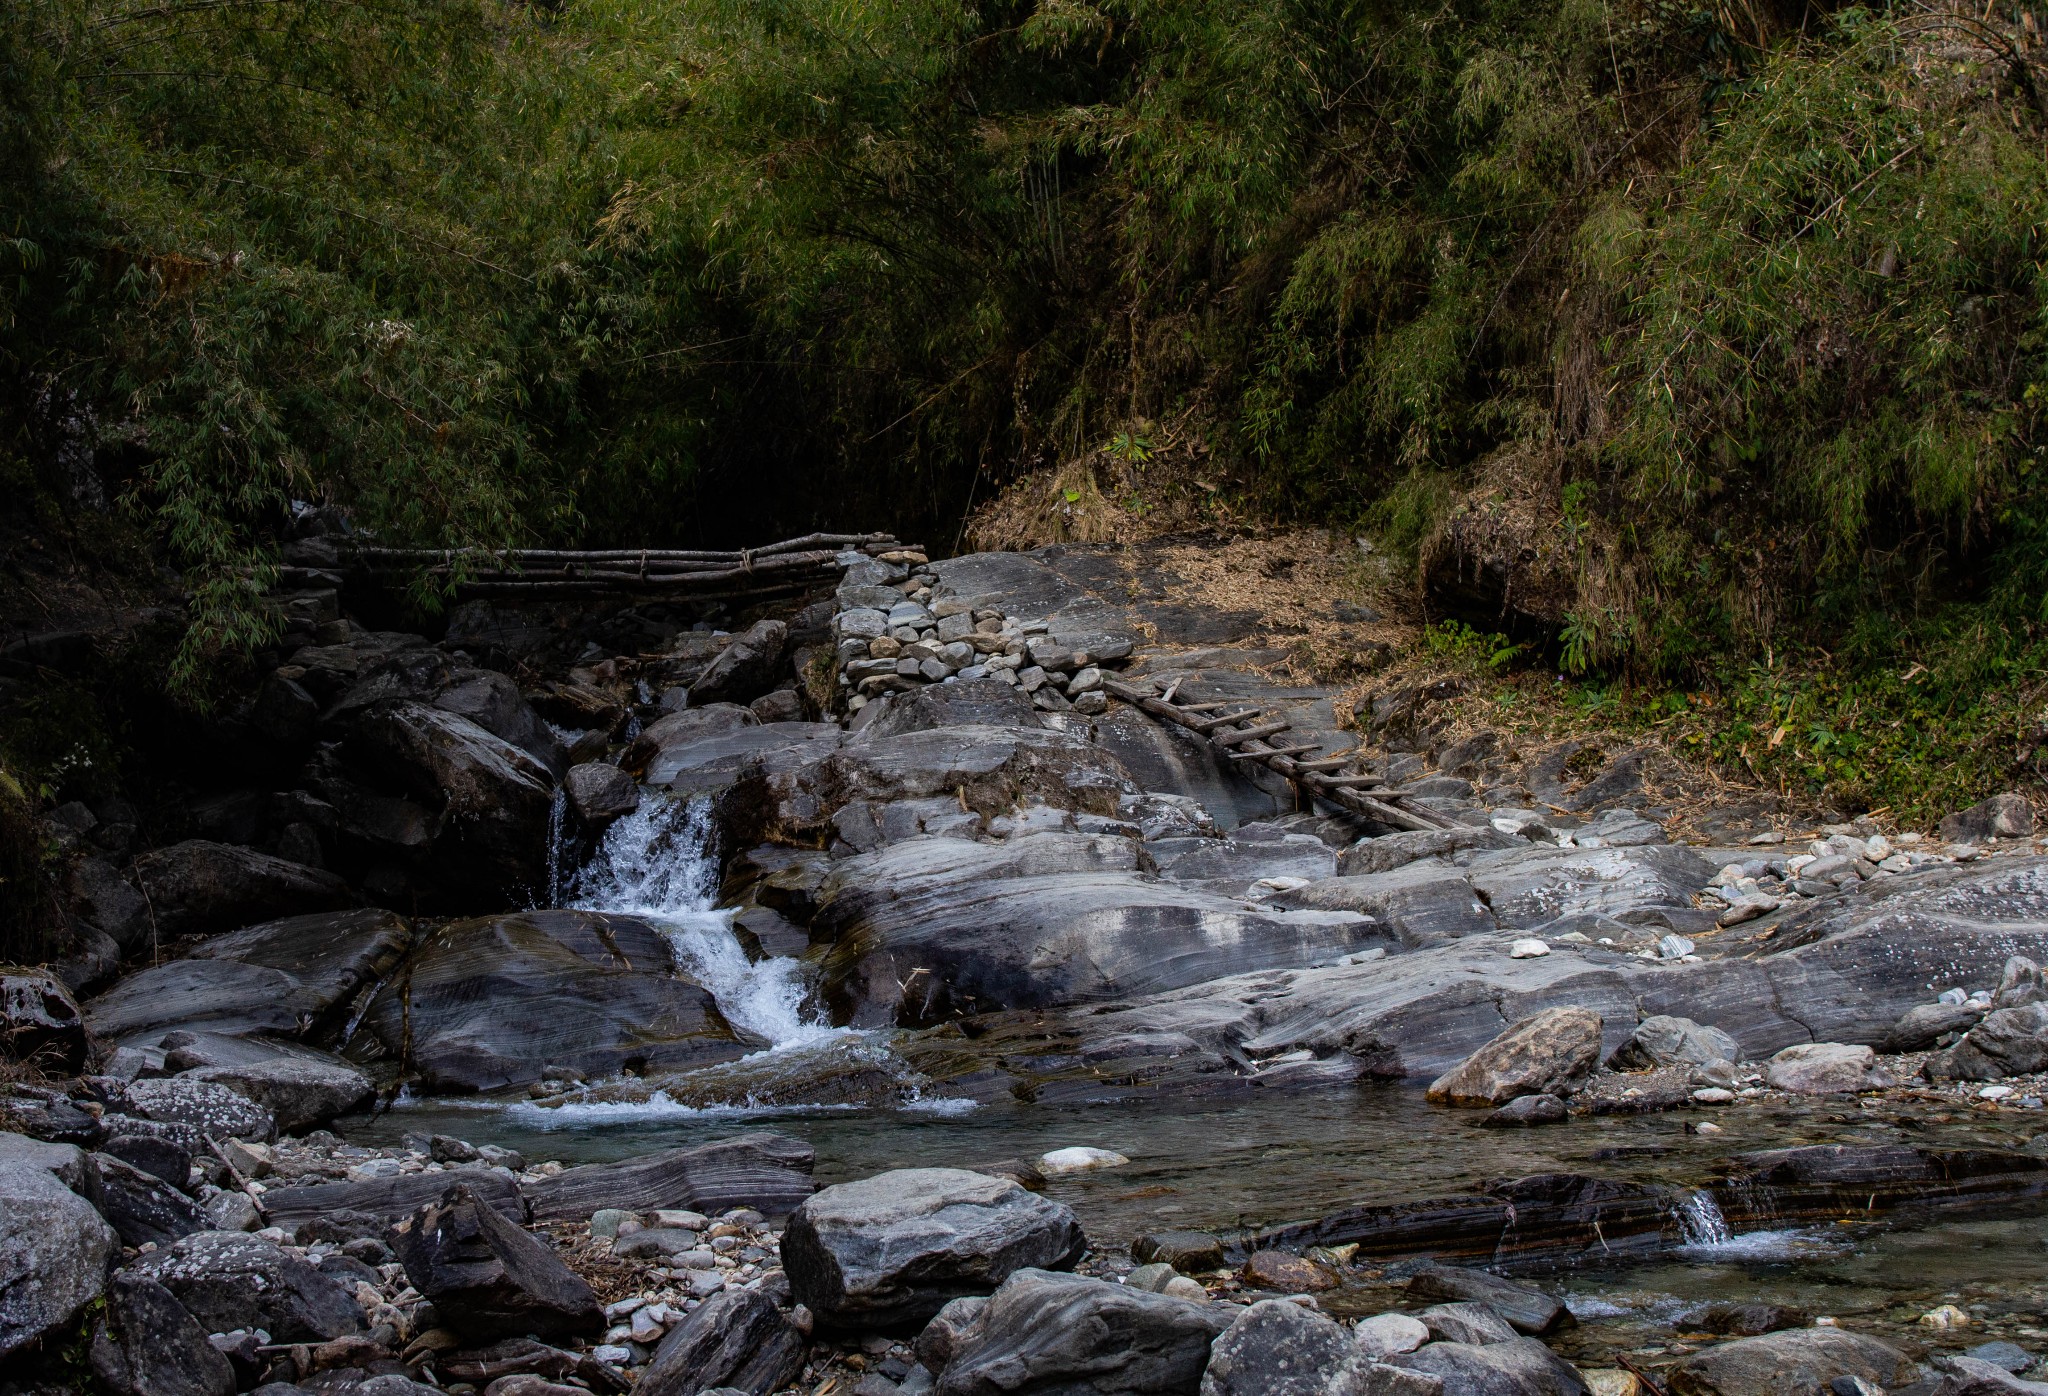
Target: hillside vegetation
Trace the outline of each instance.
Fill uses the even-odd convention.
[[[2000,762],[2029,753],[2048,552],[2041,413],[2048,121],[2033,10],[1904,0],[1885,8],[1659,0],[579,0],[530,7],[485,0],[22,0],[0,9],[0,446],[9,491],[70,507],[104,494],[180,568],[196,599],[178,670],[187,679],[266,632],[258,592],[289,500],[334,499],[385,536],[426,542],[759,540],[817,524],[892,527],[944,551],[966,538],[969,512],[1057,478],[1053,503],[1099,497],[1124,521],[1270,520],[1371,528],[1448,582],[1490,549],[1509,572],[1461,603],[1480,632],[1500,628],[1567,673],[1783,687],[1788,664],[1902,732],[1937,719],[2000,732]]]

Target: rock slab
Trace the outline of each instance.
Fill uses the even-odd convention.
[[[729,1388],[757,1396],[765,1396],[793,1382],[802,1372],[807,1343],[769,1297],[756,1290],[727,1290],[706,1300],[662,1341],[634,1388],[638,1396],[696,1396],[715,1388]]]
[[[1589,1009],[1559,1006],[1543,1010],[1512,1025],[1450,1071],[1437,1078],[1428,1089],[1428,1099],[1434,1103],[1465,1107],[1493,1107],[1519,1096],[1537,1094],[1565,1095],[1599,1063],[1602,1017]]]
[[[31,1161],[0,1162],[0,1358],[16,1351],[66,1323],[103,1291],[109,1260],[117,1253],[117,1236],[89,1203],[70,1190],[53,1173]]]
[[[1093,1279],[1026,1268],[1013,1274],[988,1300],[957,1340],[936,1385],[938,1396],[1016,1396],[1020,1393],[1086,1393],[1090,1396],[1187,1396],[1199,1391],[1213,1343],[1230,1322],[1217,1308]]]
[[[508,1220],[467,1186],[460,1183],[392,1229],[390,1243],[413,1286],[433,1302],[443,1324],[476,1343],[530,1334],[543,1337],[593,1335],[603,1328],[603,1310],[589,1285],[567,1267],[547,1245]]]

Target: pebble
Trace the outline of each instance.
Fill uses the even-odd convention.
[[[1131,1161],[1125,1156],[1110,1150],[1086,1146],[1072,1146],[1048,1152],[1041,1156],[1037,1164],[1040,1173],[1048,1177],[1127,1165]]]
[[[1696,1132],[1704,1135],[1723,1133],[1722,1127],[1711,1122],[1702,1122],[1695,1126]]]
[[[2005,1085],[1987,1085],[1979,1090],[1977,1094],[1980,1099],[1995,1101],[2005,1099],[2016,1094],[2016,1088]]]
[[[1944,1304],[1921,1316],[1918,1321],[1921,1326],[1942,1331],[1970,1327],[1973,1321],[1967,1313],[1954,1304]]]
[[[1728,1089],[1719,1087],[1705,1087],[1692,1092],[1691,1099],[1698,1104],[1707,1105],[1724,1105],[1732,1103],[1736,1098],[1734,1092]]]
[[[1509,948],[1509,956],[1516,959],[1535,958],[1549,955],[1552,949],[1545,941],[1535,938],[1522,938],[1514,941]]]

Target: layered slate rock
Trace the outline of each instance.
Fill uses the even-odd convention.
[[[1565,1095],[1598,1065],[1602,1040],[1602,1020],[1598,1014],[1581,1008],[1558,1007],[1545,1009],[1511,1026],[1429,1087],[1428,1098],[1433,1102],[1467,1107],[1496,1106],[1519,1096],[1538,1094]]]
[[[1071,1268],[1086,1248],[1084,1235],[1070,1208],[1031,1193],[1009,1179],[955,1169],[898,1170],[818,1191],[792,1214],[781,1241],[781,1257],[795,1297],[827,1325],[888,1326],[928,1320],[954,1298],[990,1292],[1018,1270]]]
[[[131,873],[146,897],[158,931],[165,936],[213,932],[270,918],[346,907],[354,899],[346,883],[334,874],[241,846],[201,840],[190,840],[143,854],[135,862]]]
[[[200,1232],[139,1259],[132,1269],[164,1286],[208,1332],[227,1332],[238,1328],[261,1327],[271,1333],[275,1342],[318,1343],[362,1331],[363,1317],[351,1294],[312,1266],[259,1236],[227,1232]]]
[[[104,1290],[109,1264],[118,1251],[118,1237],[93,1207],[38,1162],[0,1160],[0,1357],[5,1357],[65,1325]]]
[[[1811,1327],[1738,1340],[1705,1350],[1670,1370],[1668,1383],[1675,1396],[1831,1396],[1836,1378],[1852,1376],[1885,1390],[1912,1381],[1915,1367],[1905,1353],[1880,1339],[1833,1327]]]
[[[708,1298],[664,1338],[633,1388],[638,1396],[694,1396],[716,1388],[755,1393],[774,1392],[791,1383],[803,1371],[807,1342],[767,1295],[751,1289],[730,1289]]]
[[[540,911],[467,920],[446,926],[425,940],[403,977],[378,992],[362,1023],[390,1055],[411,1061],[428,1090],[462,1092],[491,1090],[536,1081],[544,1064],[562,1064],[593,1077],[616,1075],[624,1069],[699,1065],[734,1059],[749,1050],[724,1023],[709,992],[678,977],[670,944],[654,927],[631,917],[572,911]]]
[[[1454,1266],[1425,1265],[1411,1276],[1407,1292],[1421,1298],[1481,1303],[1522,1334],[1541,1336],[1574,1322],[1562,1301],[1545,1292],[1483,1271]]]
[[[1445,1342],[1431,1343],[1412,1353],[1389,1358],[1387,1364],[1440,1379],[1446,1396],[1454,1392],[1462,1396],[1591,1396],[1591,1390],[1576,1369],[1531,1337],[1475,1347]]]
[[[1330,1319],[1287,1300],[1264,1300],[1243,1309],[1213,1343],[1200,1386],[1201,1396],[1353,1396],[1371,1361],[1344,1329]]]
[[[612,1163],[579,1166],[525,1186],[534,1221],[585,1220],[602,1207],[644,1212],[665,1209],[687,1209],[713,1215],[735,1207],[751,1207],[769,1216],[787,1215],[813,1193],[814,1150],[807,1142],[765,1130],[693,1147],[663,1151]]]
[[[311,1018],[309,1035],[322,1041],[339,1031],[359,994],[392,974],[416,941],[413,929],[404,917],[381,907],[289,918],[253,925],[206,940],[189,952],[194,960],[230,961],[273,969],[287,976],[294,985],[294,1007]]]
[[[1089,1278],[1025,1268],[1012,1275],[973,1316],[971,1323],[956,1337],[936,1387],[941,1396],[1008,1396],[1020,1392],[1088,1392],[1092,1396],[1183,1396],[1198,1390],[1215,1340],[1231,1322],[1223,1306],[1203,1304]]]
[[[390,1242],[414,1287],[433,1302],[443,1323],[474,1343],[532,1333],[540,1337],[593,1335],[603,1328],[603,1310],[588,1284],[568,1268],[547,1245],[508,1220],[466,1186],[457,1183],[437,1203],[430,1204],[393,1229]]]
[[[762,619],[734,637],[689,687],[692,701],[707,703],[746,703],[786,680],[787,670],[785,660],[790,630],[784,621],[772,619]]]
[[[528,1213],[518,1185],[508,1174],[482,1166],[437,1173],[416,1173],[361,1180],[273,1187],[263,1197],[270,1222],[290,1229],[319,1217],[344,1213],[369,1217],[393,1224],[442,1196],[457,1181],[515,1223],[524,1221]]]
[[[1687,1018],[1658,1014],[1639,1023],[1627,1043],[1610,1058],[1610,1065],[1622,1070],[1680,1065],[1702,1065],[1715,1060],[1736,1061],[1740,1059],[1740,1047],[1732,1037],[1717,1028],[1703,1025]]]
[[[152,1279],[137,1273],[117,1273],[109,1287],[105,1309],[95,1326],[89,1355],[93,1372],[105,1389],[121,1396],[233,1396],[237,1385],[232,1364],[208,1341],[208,1333],[170,1291]]]

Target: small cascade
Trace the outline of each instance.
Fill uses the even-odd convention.
[[[551,799],[547,837],[547,906],[559,905],[564,892],[563,888],[567,798],[565,789],[558,783]]]
[[[1720,1248],[1730,1244],[1736,1239],[1724,1215],[1710,1193],[1702,1190],[1689,1193],[1675,1208],[1674,1215],[1679,1227],[1682,1245],[1695,1248]]]
[[[634,915],[662,928],[679,963],[714,999],[733,1026],[767,1039],[774,1049],[811,1046],[842,1035],[810,1007],[800,962],[785,957],[751,960],[732,930],[732,911],[716,909],[718,874],[710,800],[702,797],[679,801],[648,796],[636,812],[617,821],[607,831],[593,859],[555,899],[570,908]]]

